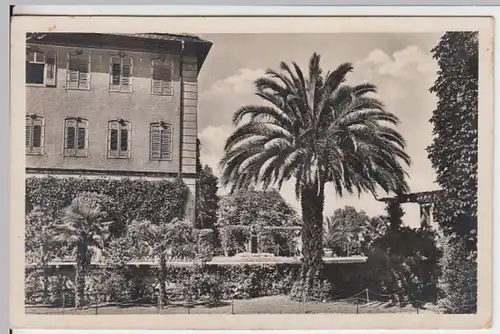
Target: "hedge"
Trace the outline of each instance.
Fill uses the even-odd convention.
[[[105,209],[113,211],[115,220],[122,223],[134,220],[149,220],[153,222],[167,222],[175,218],[183,218],[188,194],[188,188],[180,178],[172,179],[161,179],[157,181],[151,181],[144,179],[117,179],[101,178],[93,179],[81,177],[56,178],[50,176],[41,178],[31,177],[26,179],[26,213],[30,212],[34,207],[42,207],[43,211],[56,217],[60,214],[63,209],[68,206],[78,193],[87,192],[93,192],[110,196],[115,207]]]
[[[169,266],[167,278],[168,285],[172,287],[168,293],[170,299],[187,299],[187,295],[195,299],[208,297],[218,299],[246,299],[274,295],[289,295],[300,276],[300,264],[294,264],[282,263],[280,264],[240,264],[236,265],[208,264],[201,266]],[[100,294],[100,300],[117,301],[135,300],[139,299],[154,302],[152,298],[156,284],[155,268],[148,267],[138,268],[133,265],[120,268],[111,268],[95,267],[89,275],[85,291],[90,295]],[[366,275],[370,275],[369,270],[363,269],[366,264],[325,264],[325,277],[330,288],[327,298],[333,299],[346,298],[368,287],[368,281]],[[71,281],[73,275],[70,271],[63,273],[55,268],[50,272],[49,289],[53,300],[58,300],[52,291],[61,291],[62,287],[56,285],[64,280],[54,278],[63,275]],[[36,283],[32,276],[35,269],[27,270],[27,290],[31,292],[27,298],[27,302],[36,302],[33,297],[36,290],[40,296],[40,283]],[[67,295],[71,295],[73,291],[69,290]]]

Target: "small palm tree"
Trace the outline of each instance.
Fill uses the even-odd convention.
[[[150,221],[133,221],[129,227],[127,232],[137,240],[139,245],[145,246],[149,250],[149,254],[157,260],[159,265],[159,269],[157,278],[159,287],[159,307],[162,309],[166,298],[165,292],[166,288],[167,268],[167,263],[169,260],[186,258],[194,258],[196,246],[196,235],[192,223],[175,219],[172,222],[155,224]]]
[[[85,282],[86,273],[91,262],[92,256],[96,251],[102,250],[109,235],[109,225],[113,223],[112,221],[106,221],[107,214],[103,209],[101,204],[104,196],[91,193],[82,193],[77,196],[65,210],[60,224],[54,225],[55,240],[63,241],[69,243],[73,250],[76,261],[75,272],[75,308],[81,307],[84,302]]]
[[[302,278],[306,297],[319,277],[323,252],[323,216],[325,183],[332,182],[337,194],[370,192],[374,194],[380,188],[387,192],[405,192],[408,188],[403,165],[411,162],[405,151],[405,139],[391,126],[400,123],[397,116],[385,110],[383,103],[369,94],[376,93],[376,87],[369,83],[353,86],[344,84],[347,74],[353,70],[351,63],[344,63],[324,76],[320,66],[320,56],[314,53],[309,62],[309,75],[305,76],[298,65],[281,62],[281,73],[273,70],[267,70],[266,76],[255,80],[256,94],[269,104],[244,106],[235,112],[233,121],[237,128],[228,138],[225,145],[225,154],[221,161],[221,183],[232,191],[248,189],[252,185],[261,184],[265,188],[273,186],[279,189],[284,182],[294,178],[296,195],[301,204],[303,220],[302,230],[303,248],[303,263]],[[250,117],[248,121],[244,121],[245,115]]]

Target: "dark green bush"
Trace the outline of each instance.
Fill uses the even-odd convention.
[[[63,209],[68,206],[77,194],[84,192],[93,192],[109,196],[113,205],[105,208],[118,223],[114,225],[117,230],[127,222],[134,220],[148,220],[153,222],[170,221],[174,218],[183,218],[188,194],[188,189],[181,179],[177,178],[173,180],[163,179],[156,181],[151,181],[144,179],[117,179],[102,178],[94,179],[78,177],[62,178],[56,178],[50,176],[42,178],[32,177],[26,179],[26,210],[28,211],[37,206],[42,207],[44,211],[57,218]]]

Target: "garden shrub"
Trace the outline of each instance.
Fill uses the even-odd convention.
[[[173,180],[163,179],[156,181],[151,181],[144,179],[117,179],[102,178],[94,179],[78,177],[58,178],[49,176],[44,178],[31,177],[26,179],[26,188],[27,210],[34,207],[41,207],[53,217],[60,216],[62,210],[70,204],[77,194],[84,192],[103,194],[111,198],[112,205],[105,208],[107,212],[112,212],[117,223],[112,225],[119,229],[121,225],[133,220],[148,220],[153,222],[170,221],[174,218],[184,218],[188,189],[180,177]]]
[[[451,235],[443,240],[443,255],[440,261],[440,265],[442,273],[439,282],[440,291],[442,296],[439,301],[439,306],[445,313],[454,314],[463,314],[476,313],[477,309],[477,251],[469,251],[467,245],[467,241]]]

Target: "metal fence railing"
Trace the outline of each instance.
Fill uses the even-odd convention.
[[[25,312],[31,314],[51,314],[68,315],[83,314],[90,315],[113,314],[239,314],[268,313],[272,314],[327,313],[349,313],[353,314],[374,313],[409,313],[438,312],[437,306],[428,307],[428,303],[418,300],[412,300],[396,303],[389,301],[391,295],[379,293],[365,289],[347,298],[324,301],[292,301],[286,296],[271,296],[248,299],[237,299],[233,298],[218,300],[201,299],[197,300],[181,299],[168,299],[161,304],[157,294],[147,297],[114,301],[107,301],[102,294],[86,294],[84,303],[78,310],[74,306],[74,295],[65,292],[58,298],[48,305],[26,305]],[[476,308],[476,304],[460,305],[469,308],[473,314]]]

